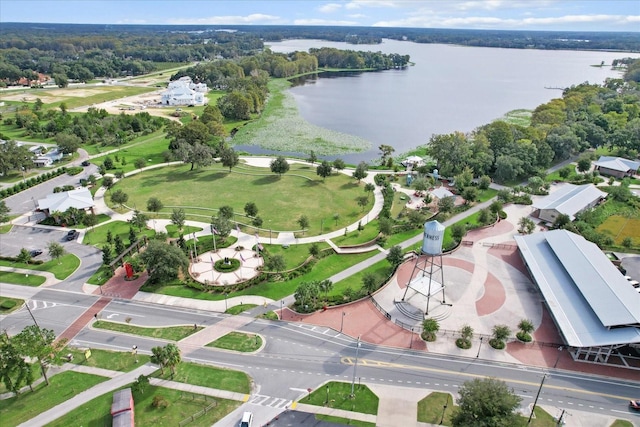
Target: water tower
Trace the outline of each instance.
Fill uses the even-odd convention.
[[[437,221],[429,221],[424,224],[423,242],[421,249],[421,253],[417,260],[402,298],[404,302],[408,291],[410,289],[426,297],[426,302],[425,315],[429,315],[430,300],[441,293],[443,298],[437,300],[442,304],[446,305],[444,289],[445,290],[443,265],[442,260],[442,246],[444,235],[445,227]]]

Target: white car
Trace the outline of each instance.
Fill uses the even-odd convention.
[[[253,414],[250,412],[244,412],[240,423],[240,427],[251,427],[253,419]]]

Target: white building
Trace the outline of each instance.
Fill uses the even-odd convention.
[[[161,94],[161,103],[164,105],[176,106],[205,105],[207,102],[206,94],[208,90],[207,85],[203,83],[194,83],[190,77],[186,76],[169,83],[166,91]]]

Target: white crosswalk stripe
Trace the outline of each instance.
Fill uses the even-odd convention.
[[[249,403],[261,406],[275,408],[282,408],[289,407],[293,401],[282,398],[278,398],[264,395],[256,394],[257,395],[252,395],[248,402]]]

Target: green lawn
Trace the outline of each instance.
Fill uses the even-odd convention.
[[[157,328],[152,328],[135,326],[128,324],[118,323],[101,320],[97,320],[92,326],[97,329],[102,329],[137,335],[151,337],[165,340],[178,341],[204,328],[202,327],[195,328],[192,326],[180,326]]]
[[[626,420],[617,419],[610,427],[633,427],[634,425],[630,421]]]
[[[129,235],[130,223],[123,221],[114,221],[103,225],[95,227],[93,231],[85,236],[83,243],[92,245],[100,248],[107,243],[107,234],[110,230],[113,237],[119,236],[127,247],[129,243]],[[143,229],[141,234],[136,227],[134,229],[139,238],[142,233],[148,237],[152,237],[155,235],[155,231],[148,229]]]
[[[385,259],[379,261],[371,266],[353,275],[334,284],[333,288],[329,293],[329,295],[342,295],[347,288],[349,287],[355,290],[360,289],[363,285],[363,278],[366,273],[373,273],[378,278],[380,283],[386,278],[387,278],[391,271],[391,266],[387,260]]]
[[[97,220],[96,226],[105,222],[111,219],[111,217],[106,214],[99,214],[95,216]],[[82,224],[77,224],[73,226],[73,228],[80,229],[86,229],[86,226]],[[93,231],[91,230],[86,233],[89,234]]]
[[[259,210],[259,215],[263,220],[263,228],[284,231],[300,230],[298,220],[303,214],[308,217],[309,227],[305,235],[318,235],[322,224],[324,232],[340,229],[366,215],[366,210],[372,207],[373,197],[364,212],[356,203],[356,198],[364,194],[364,185],[342,174],[330,177],[324,182],[316,175],[314,167],[292,164],[289,172],[280,177],[263,168],[244,166],[234,168],[232,173],[218,164],[210,167],[190,170],[190,165],[171,166],[143,172],[120,181],[113,188],[123,190],[129,197],[128,206],[144,207],[150,197],[158,195],[165,206],[184,206],[187,213],[192,213],[187,207],[200,207],[214,210],[228,204],[237,213],[242,213],[246,202],[254,202]],[[322,219],[331,217],[337,212],[340,216],[337,227],[334,221],[325,221],[321,224]],[[239,216],[233,219],[245,223],[249,222],[245,216]],[[170,207],[160,212],[167,217],[171,211]],[[207,194],[216,194],[216,197],[204,197],[204,184]],[[209,217],[217,212],[212,211],[204,214]]]
[[[251,381],[248,375],[243,372],[192,363],[183,362],[177,365],[173,381],[212,388],[247,394],[251,392]],[[170,373],[167,368],[163,376],[160,370],[153,373],[151,376],[166,379],[170,379]]]
[[[133,370],[142,365],[149,362],[150,358],[148,355],[140,354],[134,355],[130,352],[119,352],[97,349],[91,349],[91,356],[86,359],[84,350],[68,347],[61,354],[71,353],[73,357],[72,363],[91,367],[95,367],[117,371],[126,372]]]
[[[428,423],[449,426],[451,425],[451,418],[455,410],[459,408],[448,393],[433,392],[418,402],[418,421]],[[534,411],[535,415],[530,425],[534,427],[555,427],[556,423],[551,415],[537,405]],[[520,417],[521,421],[518,425],[525,426],[528,417]]]
[[[359,427],[375,427],[376,425],[375,423],[371,423],[363,421],[355,420],[333,416],[316,414],[315,417],[316,420],[328,422],[338,424],[354,426]]]
[[[262,338],[258,335],[239,332],[231,332],[208,344],[207,347],[212,347],[241,352],[253,352],[260,348],[262,344]]]
[[[350,232],[345,237],[344,235],[331,239],[337,246],[345,246],[356,245],[372,241],[377,237],[379,233],[378,228],[378,220],[374,220],[364,226],[364,229],[359,231],[357,230]]]
[[[43,412],[108,379],[95,375],[66,371],[51,377],[49,386],[46,386],[44,382],[34,388],[34,392],[28,392],[24,393],[19,396],[4,400],[0,400],[0,413],[2,413],[2,424],[8,426],[15,426],[25,422]]]
[[[240,304],[228,308],[225,312],[226,314],[237,315],[258,306],[255,304]]]
[[[118,171],[130,172],[136,169],[135,162],[139,157],[146,160],[145,166],[149,166],[166,162],[161,154],[168,149],[169,142],[163,129],[150,134],[138,137],[129,143],[120,147],[117,153],[113,153],[108,155],[114,162],[114,169],[107,171],[111,173]],[[85,148],[93,154],[98,154],[105,151],[110,151],[116,148],[111,146],[101,147],[97,145],[91,145],[91,150]],[[97,165],[101,165],[106,155],[91,159],[91,162]],[[122,164],[123,158],[125,165]],[[116,161],[116,154],[118,158]]]
[[[362,413],[376,415],[378,410],[379,398],[365,385],[361,385],[355,384],[354,393],[355,397],[350,397],[351,393],[351,383],[339,382],[329,382],[298,401],[301,403],[319,406],[325,406],[327,403],[327,394],[328,396],[328,407]]]
[[[311,244],[292,245],[286,248],[280,245],[273,245],[265,244],[264,247],[266,252],[271,256],[279,254],[283,256],[286,263],[285,270],[294,268],[299,266],[310,256],[309,249]],[[329,247],[328,243],[322,242],[317,243],[319,249],[322,250]]]
[[[418,402],[418,416],[417,420],[421,422],[434,424],[451,425],[451,419],[454,409],[458,408],[450,394],[439,392],[432,392],[425,398]],[[448,407],[444,410],[445,403]],[[439,422],[443,419],[442,423]]]
[[[134,393],[134,402],[135,424],[141,426],[165,426],[170,427],[177,426],[182,421],[215,403],[214,407],[205,414],[187,425],[192,426],[208,426],[213,425],[225,416],[240,406],[241,402],[204,396],[161,387],[149,386],[142,395]],[[98,397],[86,403],[48,425],[48,427],[87,426],[99,427],[111,425],[112,419],[110,412],[113,392]],[[152,404],[153,400],[157,396],[162,396],[168,403],[167,408],[154,408]]]
[[[12,224],[3,224],[5,225],[0,225],[0,234],[4,234],[9,232],[13,226]]]
[[[36,287],[42,285],[46,280],[46,278],[42,276],[33,274],[28,274],[16,273],[12,272],[0,271],[0,282],[28,286],[32,286]]]
[[[53,259],[43,263],[44,264],[26,264],[17,262],[13,262],[4,260],[0,260],[0,266],[13,267],[38,271],[44,271],[53,273],[56,278],[60,280],[63,280],[70,276],[80,265],[80,259],[76,256],[72,254],[64,254],[59,260]]]
[[[25,301],[21,299],[9,298],[11,297],[0,296],[0,314],[5,315],[10,313],[22,307]]]
[[[195,232],[198,232],[204,230],[200,227],[188,226],[184,226],[182,230],[179,230],[177,226],[173,224],[169,224],[166,228],[168,236],[172,238],[178,238],[182,234],[183,236],[187,236]]]

